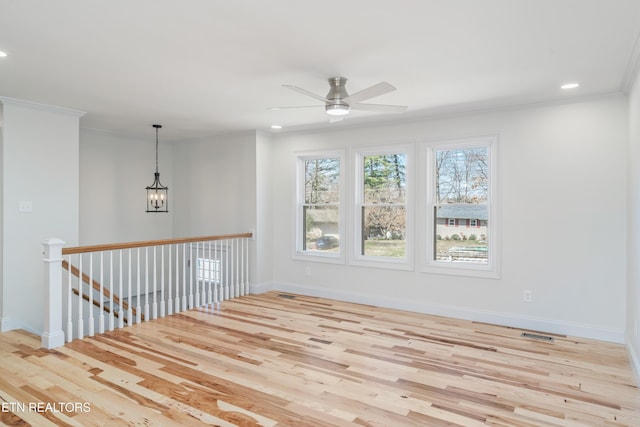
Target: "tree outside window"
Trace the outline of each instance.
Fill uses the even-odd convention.
[[[381,155],[367,155],[362,157],[362,169],[363,175],[361,215],[361,255],[397,258],[404,258],[406,254],[406,162],[407,158],[405,153],[394,153]]]
[[[340,198],[340,159],[332,157],[313,158],[301,159],[303,172],[303,189],[301,209],[302,221],[302,251],[309,253],[310,252],[333,254],[340,252],[340,214],[339,210]]]

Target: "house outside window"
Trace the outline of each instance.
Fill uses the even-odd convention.
[[[488,277],[497,275],[497,224],[495,164],[497,145],[495,136],[494,137],[449,141],[443,144],[428,144],[427,214],[428,220],[432,225],[427,227],[427,270],[460,274],[475,274],[483,271]]]
[[[328,260],[336,260],[343,259],[343,252],[341,242],[343,224],[342,193],[342,173],[341,169],[342,154],[331,152],[298,155],[297,189],[296,256],[311,257]]]

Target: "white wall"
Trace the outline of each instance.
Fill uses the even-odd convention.
[[[256,225],[256,177],[255,146],[256,134],[252,131],[175,144],[173,153],[174,181],[174,197],[175,203],[173,227],[175,237],[187,237],[245,232]]]
[[[622,95],[565,104],[544,105],[435,118],[412,122],[320,132],[283,134],[275,138],[273,149],[274,247],[274,288],[289,290],[522,327],[617,341],[622,341],[625,327],[626,261],[626,187],[627,101]],[[499,134],[499,182],[501,201],[502,270],[500,279],[483,279],[297,261],[293,259],[294,203],[294,155],[297,150],[346,149],[359,145],[399,143],[492,134]],[[523,289],[533,290],[533,303],[523,303]],[[534,232],[526,236],[520,232],[523,222]]]
[[[638,334],[638,328],[640,328],[640,205],[640,75],[638,75],[629,96],[629,140],[628,163],[628,233],[627,254],[628,266],[627,299],[626,303],[627,315],[626,323],[627,329],[627,343],[637,374],[640,378],[640,338]]]
[[[256,210],[256,254],[260,254],[256,258],[256,274],[251,281],[253,284],[258,286],[271,283],[273,279],[273,244],[274,240],[273,223],[273,174],[274,160],[272,156],[273,148],[273,140],[270,135],[263,133],[256,134]]]
[[[3,108],[2,174],[3,192],[3,229],[2,330],[21,328],[37,332],[42,331],[45,289],[41,242],[46,238],[55,237],[63,238],[69,245],[78,245],[78,210],[79,188],[78,153],[79,136],[78,128],[80,112],[2,98]],[[19,201],[32,202],[32,212],[18,212]]]
[[[171,238],[174,211],[179,207],[174,201],[175,190],[173,186],[172,159],[173,145],[162,141],[162,129],[159,135],[159,171],[162,184],[169,187],[169,213],[146,213],[146,187],[153,183],[155,168],[155,130],[149,125],[149,137],[142,139],[85,129],[80,129],[80,244],[85,245],[149,240]]]

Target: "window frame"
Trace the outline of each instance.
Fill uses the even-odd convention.
[[[501,249],[499,244],[500,238],[498,176],[497,166],[498,162],[498,135],[485,136],[422,142],[423,152],[422,161],[425,166],[425,176],[422,182],[426,185],[424,193],[425,199],[424,212],[421,216],[425,219],[424,228],[425,243],[423,248],[422,265],[421,272],[489,278],[500,278],[500,270]],[[434,208],[437,204],[435,198],[435,186],[436,176],[435,155],[436,151],[462,150],[487,146],[489,158],[489,182],[487,207],[488,211],[488,223],[487,227],[488,241],[488,262],[484,264],[439,261],[434,259],[434,249],[436,236]]]
[[[295,174],[296,185],[295,192],[295,201],[294,228],[293,234],[294,242],[293,246],[294,250],[293,258],[298,260],[313,261],[344,264],[346,257],[346,248],[347,238],[346,234],[345,183],[345,155],[343,150],[323,150],[319,151],[297,152],[295,154],[296,169]],[[339,244],[337,252],[331,252],[313,251],[304,249],[305,244],[304,221],[305,191],[305,162],[310,160],[325,159],[331,158],[337,158],[339,162],[338,187],[339,191],[338,203],[326,205],[331,206],[336,206],[338,209],[338,223]]]
[[[353,229],[349,261],[350,265],[403,270],[414,270],[414,264],[415,231],[414,218],[414,188],[415,182],[414,163],[415,143],[406,143],[404,144],[391,144],[380,146],[356,147],[351,150],[351,159],[350,163],[353,167],[352,186],[354,192],[353,197],[354,202],[350,212]],[[362,232],[362,208],[364,204],[364,157],[369,156],[388,155],[402,153],[406,154],[405,175],[406,185],[404,206],[405,210],[405,256],[400,258],[365,255],[361,253],[363,239]]]

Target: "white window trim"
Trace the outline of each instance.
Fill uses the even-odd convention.
[[[345,155],[343,150],[324,150],[320,151],[298,152],[294,153],[296,165],[295,178],[295,205],[293,239],[294,239],[293,246],[294,250],[293,259],[300,260],[344,264],[346,259],[346,255],[347,240],[345,222],[346,224],[345,191]],[[327,158],[339,158],[340,163],[339,180],[339,201],[338,205],[339,213],[339,231],[340,241],[339,252],[331,252],[307,251],[303,249],[303,242],[304,236],[301,235],[303,228],[303,223],[302,207],[304,204],[305,191],[304,184],[304,162],[308,160],[321,159]]]
[[[415,233],[414,222],[414,187],[415,183],[414,164],[415,143],[408,144],[391,144],[382,146],[366,147],[355,147],[350,152],[350,163],[353,167],[353,196],[354,202],[349,212],[353,226],[349,264],[357,266],[405,270],[414,270],[414,237]],[[360,214],[363,201],[363,160],[364,156],[394,154],[397,153],[406,153],[406,168],[405,172],[406,182],[406,199],[405,203],[406,217],[405,243],[406,247],[405,258],[367,256],[360,253],[362,238],[362,219]]]
[[[424,162],[425,176],[422,182],[426,183],[426,197],[422,217],[425,221],[424,230],[425,240],[421,252],[425,255],[420,257],[422,261],[421,272],[488,278],[500,278],[500,261],[501,257],[500,238],[498,175],[498,135],[493,135],[446,140],[444,141],[424,141],[421,145],[422,150],[420,162]],[[489,177],[490,181],[489,194],[488,242],[489,248],[489,258],[487,264],[460,263],[448,263],[434,260],[434,249],[433,244],[435,237],[433,204],[434,206],[435,163],[434,154],[435,150],[450,150],[472,148],[489,146]]]

